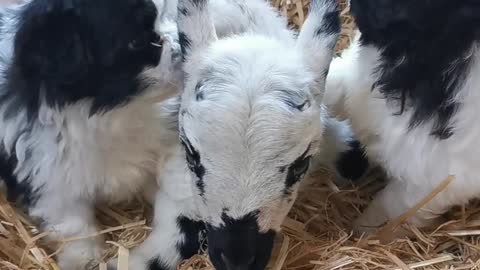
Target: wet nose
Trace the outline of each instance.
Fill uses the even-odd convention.
[[[226,256],[223,254],[222,253],[221,257],[227,269],[228,270],[249,270],[254,261],[255,257],[251,256],[247,258],[243,258],[242,261],[238,262],[233,262],[233,260],[231,260]]]

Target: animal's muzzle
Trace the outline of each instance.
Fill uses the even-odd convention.
[[[264,270],[269,261],[273,247],[275,232],[271,231],[264,233],[259,232],[258,228],[252,227],[233,226],[230,224],[222,228],[208,228],[207,232],[209,247],[208,245],[210,259],[217,270]]]

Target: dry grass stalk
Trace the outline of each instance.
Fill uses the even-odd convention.
[[[447,270],[480,269],[480,202],[475,202],[467,207],[463,206],[452,210],[444,217],[449,221],[437,227],[420,229],[410,226],[405,227],[408,237],[393,239],[387,243],[373,239],[356,238],[351,232],[350,224],[370,201],[372,195],[383,187],[382,175],[374,173],[369,176],[357,187],[338,187],[331,181],[332,175],[327,171],[321,171],[309,187],[302,191],[298,201],[283,225],[283,235],[279,236],[268,269],[308,270],[395,269],[442,269]],[[4,196],[0,193],[0,270],[9,269],[59,269],[52,257],[57,250],[57,245],[44,241],[48,233],[40,233],[24,214],[6,201]],[[139,199],[128,204],[111,207],[98,206],[97,216],[102,230],[94,235],[74,237],[65,241],[70,241],[104,234],[108,241],[103,260],[118,256],[120,265],[124,270],[128,256],[128,249],[139,245],[146,237],[151,229],[145,225],[151,220],[151,207]],[[272,4],[284,14],[288,15],[293,26],[298,28],[302,25],[307,13],[308,0],[272,0]],[[340,0],[342,11],[342,35],[338,44],[338,52],[350,43],[354,26],[345,4],[346,0]],[[178,270],[214,270],[205,254],[198,254],[178,266]],[[393,228],[398,227],[399,223],[412,215],[411,210],[406,215],[390,224],[384,232],[385,237],[389,238]],[[106,269],[105,263],[99,263],[99,269]]]

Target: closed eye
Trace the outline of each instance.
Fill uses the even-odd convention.
[[[309,145],[306,151],[287,167],[287,175],[285,181],[285,190],[287,191],[293,186],[301,180],[303,179],[307,172],[309,168],[311,160],[312,155],[309,155],[311,145]]]
[[[181,136],[181,142],[185,150],[186,155],[186,159],[188,167],[199,179],[202,179],[205,173],[205,169],[201,163],[200,155],[197,150],[193,147],[189,140],[185,136]]]

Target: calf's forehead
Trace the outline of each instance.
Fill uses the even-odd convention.
[[[251,165],[250,163],[258,164],[257,168],[265,163],[277,165],[291,162],[303,153],[312,141],[317,140],[321,131],[320,118],[320,113],[314,105],[302,112],[291,108],[281,100],[268,96],[264,96],[257,99],[252,99],[237,97],[226,97],[227,100],[217,101],[204,100],[189,107],[188,111],[182,116],[182,129],[186,136],[203,157],[202,163],[213,162],[223,164],[234,163],[240,165]],[[265,165],[261,168],[267,169]]]

